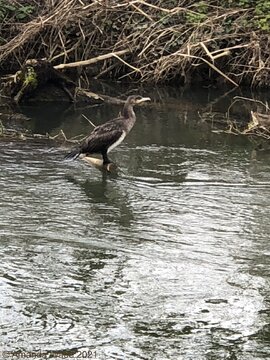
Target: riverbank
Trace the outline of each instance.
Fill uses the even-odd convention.
[[[225,83],[234,86],[245,85],[262,88],[270,86],[269,29],[269,2],[248,0],[224,2],[218,1],[201,2],[187,1],[183,2],[175,1],[148,1],[139,0],[130,2],[122,1],[79,1],[71,0],[39,2],[35,0],[10,1],[2,0],[1,4],[0,17],[2,21],[0,28],[0,67],[7,73],[16,72],[26,60],[46,58],[55,66],[70,63],[78,63],[66,71],[80,81],[89,84],[89,77],[117,79],[123,81],[137,80],[148,83],[174,83],[185,86],[200,83],[219,86]],[[91,65],[85,66],[81,62],[101,56],[106,56]]]

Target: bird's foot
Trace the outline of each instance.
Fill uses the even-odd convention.
[[[106,166],[110,164],[113,164],[113,162],[109,160],[105,160],[107,161],[103,161],[103,165]]]
[[[105,161],[107,162],[103,162],[103,166],[105,170],[106,168],[106,171],[111,172],[112,172],[116,171],[117,167],[117,166],[114,162],[110,161]]]

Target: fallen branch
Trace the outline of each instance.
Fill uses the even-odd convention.
[[[90,99],[98,100],[106,102],[112,104],[119,105],[123,105],[125,102],[126,101],[115,97],[107,96],[109,95],[99,94],[80,88],[77,88],[76,91],[77,94],[81,96],[85,96]]]
[[[122,55],[129,53],[131,51],[128,49],[124,49],[126,50],[122,50],[115,52],[110,52],[110,53],[98,56],[91,59],[81,61],[71,62],[73,63],[60,64],[53,67],[58,70],[61,69],[71,68],[83,66],[87,66],[91,64],[97,63],[97,62],[101,61],[114,57],[120,59],[119,56]],[[122,58],[121,61],[123,61]]]

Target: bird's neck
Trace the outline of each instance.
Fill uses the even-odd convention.
[[[133,106],[129,104],[125,104],[123,110],[122,114],[125,119],[134,119],[134,123],[136,119],[136,118],[133,108]]]

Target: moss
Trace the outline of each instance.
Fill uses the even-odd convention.
[[[27,67],[26,70],[24,77],[23,85],[27,87],[29,87],[29,86],[33,89],[34,89],[38,86],[37,75],[35,71],[32,67]]]

